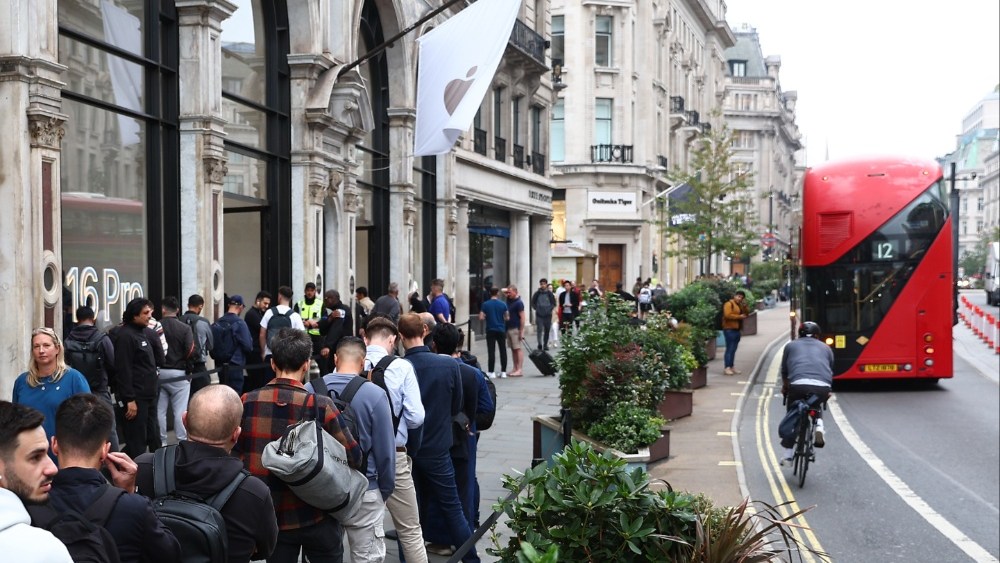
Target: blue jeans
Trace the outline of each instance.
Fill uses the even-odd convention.
[[[738,329],[723,329],[726,347],[724,354],[724,368],[733,368],[734,366],[735,353],[741,338],[741,331]]]
[[[332,518],[328,517],[314,525],[296,529],[279,531],[276,546],[271,556],[267,558],[267,563],[297,563],[300,559],[299,555],[301,550],[311,563],[343,563],[343,545],[342,540],[343,530],[340,524]]]
[[[422,524],[431,520],[425,518],[426,498],[434,498],[443,512],[444,522],[451,535],[451,544],[457,548],[463,545],[473,533],[471,529],[458,493],[454,469],[448,452],[442,452],[439,456],[413,458],[413,474]],[[474,545],[461,560],[466,563],[480,563],[479,559]]]

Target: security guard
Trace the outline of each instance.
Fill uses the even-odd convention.
[[[323,341],[319,325],[320,320],[323,316],[323,303],[321,299],[317,298],[317,287],[315,283],[310,282],[305,285],[304,298],[297,303],[295,310],[300,316],[311,339],[313,344],[313,355],[319,354]]]

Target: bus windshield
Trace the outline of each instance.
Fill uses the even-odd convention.
[[[872,234],[827,267],[808,268],[803,272],[805,317],[816,321],[828,332],[849,332],[872,333],[889,310],[947,220],[948,210],[942,182],[938,181]]]

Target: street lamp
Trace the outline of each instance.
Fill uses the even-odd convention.
[[[958,180],[965,181],[974,181],[978,175],[973,172],[967,177],[957,178],[956,173],[957,164],[951,161],[949,178],[950,186],[950,212],[952,224],[953,279],[953,325],[958,325],[958,313],[957,309],[958,297],[958,273],[959,251],[959,220],[958,213],[960,206],[960,199],[956,184]]]

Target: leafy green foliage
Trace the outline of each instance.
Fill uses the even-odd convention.
[[[738,172],[731,161],[734,135],[727,127],[719,127],[694,140],[692,144],[691,161],[685,169],[675,167],[667,176],[675,185],[686,184],[691,188],[690,196],[671,199],[668,216],[657,222],[659,229],[672,242],[668,255],[698,258],[706,258],[719,253],[746,255],[756,247],[758,220],[751,187],[752,174]]]
[[[617,405],[628,404],[647,410],[647,419],[654,412],[666,389],[667,369],[655,352],[641,347],[633,342],[614,349],[610,357],[591,364],[589,376],[580,381],[583,392],[577,402],[570,406],[574,423],[588,433],[593,424],[605,418]]]
[[[797,555],[801,562],[803,552],[828,557],[799,543],[790,531],[794,520],[810,508],[792,512],[788,509],[790,503],[774,506],[758,501],[751,511],[749,498],[733,508],[714,507],[708,497],[671,490],[652,490],[649,475],[641,469],[627,470],[625,461],[597,452],[588,444],[575,440],[553,459],[551,466],[543,464],[528,470],[520,476],[503,475],[503,485],[506,490],[522,494],[500,501],[493,508],[505,513],[512,536],[503,545],[495,523],[493,530],[493,547],[486,551],[508,563],[552,563],[558,559],[578,563],[630,562],[685,563],[771,562],[779,554]]]
[[[662,425],[666,422],[663,418],[651,416],[648,408],[632,403],[616,403],[609,414],[590,426],[586,431],[589,436],[622,452],[629,453],[636,453],[639,448],[650,444],[660,438]]]

